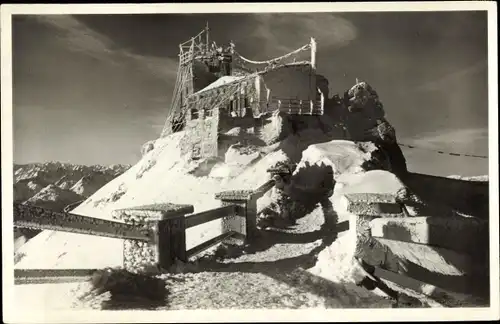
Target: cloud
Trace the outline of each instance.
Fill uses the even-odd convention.
[[[436,91],[444,89],[452,85],[456,82],[465,80],[473,75],[482,71],[488,67],[487,61],[479,61],[474,64],[458,70],[448,74],[440,78],[423,84],[419,86],[414,90],[418,91]]]
[[[112,63],[116,61],[112,58],[115,54],[113,48],[113,42],[106,37],[92,30],[71,16],[63,15],[38,15],[33,17],[39,22],[51,26],[57,30],[57,36],[70,50],[84,53],[94,58]]]
[[[178,67],[178,62],[172,59],[149,56],[139,55],[123,51],[122,54],[124,57],[128,58],[137,64],[141,68],[151,74],[163,79],[166,79],[173,82],[175,80]]]
[[[95,31],[73,17],[69,15],[38,15],[34,18],[39,22],[54,27],[58,32],[57,36],[61,41],[69,50],[81,53],[112,65],[127,64],[135,66],[149,74],[168,81],[175,81],[177,66],[177,61],[171,58],[164,58],[136,54],[117,46],[115,42],[106,36]]]
[[[288,14],[266,13],[259,13],[254,16],[256,27],[253,31],[251,37],[258,41],[257,44],[264,44],[268,50],[271,50],[273,55],[280,55],[294,50],[308,43],[312,36],[318,41],[318,47],[337,47],[344,46],[357,37],[357,30],[353,23],[346,19],[330,13],[306,13]]]

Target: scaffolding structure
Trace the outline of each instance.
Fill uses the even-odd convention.
[[[206,56],[209,51],[209,30],[208,23],[204,30],[184,43],[179,44],[179,65],[169,112],[161,135],[162,137],[172,132],[172,128],[176,128],[176,124],[180,123],[185,113],[183,108],[185,107],[187,98],[194,93],[194,79],[193,66],[195,58]]]

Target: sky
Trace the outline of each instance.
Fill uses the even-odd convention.
[[[237,14],[60,15],[12,16],[14,163],[57,161],[84,164],[135,164],[140,158],[140,148],[146,141],[158,138],[166,118],[175,81],[177,66],[178,44],[197,34],[208,22],[211,29],[211,38],[218,43],[234,42],[239,53],[249,59],[262,60],[282,55],[309,42],[311,36],[318,41],[317,72],[329,78],[331,94],[342,93],[354,83],[356,78],[368,82],[376,89],[385,108],[387,118],[395,128],[399,142],[430,149],[488,156],[488,94],[487,19],[486,12],[405,12]],[[488,173],[488,159],[446,156],[421,149],[403,149],[411,171],[432,174],[480,175]]]

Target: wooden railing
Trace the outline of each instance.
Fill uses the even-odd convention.
[[[150,241],[150,233],[148,229],[139,227],[132,224],[127,224],[69,213],[53,211],[31,205],[14,203],[14,227],[26,228],[42,230],[49,230],[69,232],[79,234],[83,234],[123,239],[127,239],[141,241]]]
[[[229,214],[232,214],[236,212],[236,206],[229,205],[231,206],[224,206],[214,209],[209,210],[202,212],[186,216],[185,225],[186,229],[200,225],[214,220],[219,219]]]
[[[284,99],[274,98],[270,101],[270,105],[276,105],[279,111],[289,114],[294,115],[323,115],[323,108],[324,104],[323,99],[315,100],[306,100],[283,98]]]
[[[158,263],[161,267],[166,269],[177,260],[185,262],[190,258],[221,242],[232,242],[232,243],[245,241],[250,243],[254,237],[256,229],[257,207],[256,203],[259,198],[274,186],[274,180],[270,180],[255,190],[233,190],[220,192],[214,197],[221,201],[221,207],[197,213],[186,215],[165,215],[159,223],[158,230],[158,239],[160,243],[160,247]],[[186,251],[185,234],[187,229],[218,219],[222,219],[222,233],[215,237]]]
[[[78,282],[85,281],[92,277],[92,275],[99,269],[14,269],[14,282],[16,285],[21,284],[38,284],[55,283]]]
[[[51,230],[124,239],[123,254],[123,265],[125,269],[135,272],[146,267],[153,267],[166,271],[178,260],[184,261],[217,244],[225,241],[230,243],[246,241],[250,243],[254,237],[256,229],[257,206],[255,201],[274,186],[274,180],[270,180],[255,190],[234,190],[221,192],[216,195],[216,199],[221,200],[221,207],[193,214],[195,208],[191,205],[161,204],[146,205],[115,210],[112,214],[113,218],[122,220],[119,222],[61,212],[56,212],[33,206],[20,204],[14,204],[14,226],[47,230]],[[60,279],[50,279],[49,282],[60,280],[72,280],[77,277],[88,276],[89,270],[76,271],[70,270],[16,269],[15,276],[18,283],[37,283],[48,280],[39,278],[48,276],[47,271]],[[190,228],[222,218],[222,233],[217,236],[186,251],[186,230]]]

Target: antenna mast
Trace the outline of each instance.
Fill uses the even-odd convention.
[[[205,29],[206,31],[206,50],[208,53],[209,49],[209,29],[208,22],[207,20]]]

